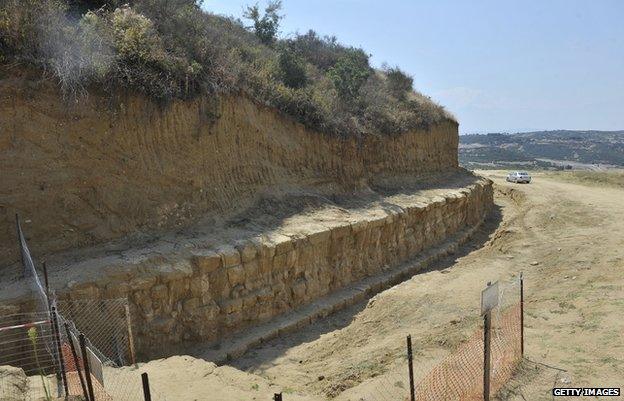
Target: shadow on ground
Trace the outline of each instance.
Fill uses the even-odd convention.
[[[324,334],[347,327],[358,313],[367,307],[367,299],[321,319],[297,331],[271,340],[251,349],[240,358],[228,362],[229,365],[241,370],[250,371],[261,367],[265,368],[275,365],[275,361],[284,355],[289,349],[305,343],[313,342]],[[481,226],[473,235],[469,241],[459,247],[455,253],[442,258],[427,268],[417,274],[438,270],[445,270],[451,268],[456,263],[457,259],[467,255],[475,250],[485,246],[491,239],[502,221],[502,208],[495,204]]]

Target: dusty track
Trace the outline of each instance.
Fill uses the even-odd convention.
[[[420,377],[469,335],[478,323],[479,293],[485,282],[498,279],[505,281],[521,271],[525,272],[527,295],[527,358],[512,381],[500,395],[503,400],[550,400],[552,386],[624,386],[624,321],[624,278],[621,271],[624,265],[624,190],[606,187],[589,187],[557,181],[557,177],[536,176],[531,185],[505,184],[503,172],[487,172],[497,185],[497,211],[478,237],[452,257],[439,263],[436,267],[376,296],[367,303],[354,306],[301,331],[272,341],[250,352],[232,363],[234,367],[248,372],[235,381],[240,398],[268,399],[266,394],[276,390],[286,391],[293,399],[384,400],[384,388],[405,386],[404,335],[412,334],[416,354],[416,375]],[[175,400],[193,400],[200,394],[210,394],[217,383],[209,373],[200,377],[190,374],[183,376],[194,383],[196,393],[187,396],[176,393]],[[220,369],[220,378],[236,373],[232,368]],[[158,362],[158,372],[167,372],[167,361]],[[173,364],[171,370],[179,370],[179,364]]]

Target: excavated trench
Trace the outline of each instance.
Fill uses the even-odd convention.
[[[197,343],[221,345],[207,356],[218,361],[236,356],[253,344],[305,324],[366,297],[419,271],[468,239],[493,205],[491,182],[457,167],[458,123],[449,119],[397,136],[332,137],[315,131],[243,96],[225,96],[158,104],[137,94],[120,92],[110,97],[94,92],[77,104],[64,104],[56,85],[35,69],[0,66],[0,115],[0,131],[9,133],[0,137],[0,170],[6,173],[0,184],[0,282],[0,311],[5,314],[34,309],[25,281],[16,278],[20,258],[15,245],[14,216],[19,212],[34,257],[48,260],[51,286],[62,300],[128,298],[137,351],[143,360],[178,353]]]

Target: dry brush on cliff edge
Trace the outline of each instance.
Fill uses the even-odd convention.
[[[201,0],[136,0],[128,2],[113,0],[4,0],[0,5],[0,63],[27,63],[42,67],[57,80],[69,100],[85,94],[89,85],[95,85],[110,93],[121,87],[144,93],[161,101],[207,94],[237,93],[243,91],[259,102],[276,108],[311,128],[330,134],[350,135],[365,134],[394,134],[425,127],[450,117],[443,108],[412,89],[412,79],[397,68],[372,69],[368,54],[361,49],[342,45],[333,37],[321,37],[313,31],[278,40],[280,2],[270,3],[264,11],[255,7],[248,8],[245,15],[253,24],[248,28],[239,20],[212,14],[201,9]]]

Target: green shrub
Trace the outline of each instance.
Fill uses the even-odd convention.
[[[306,69],[305,61],[293,51],[288,48],[284,48],[279,54],[278,61],[278,77],[285,85],[291,88],[301,88],[307,85],[308,79]]]
[[[306,34],[298,35],[293,39],[287,40],[288,46],[302,56],[305,60],[323,71],[327,71],[336,64],[337,61],[351,49],[343,46],[339,44],[335,36],[330,36],[320,37],[314,30],[309,30]]]
[[[112,17],[112,26],[115,40],[114,44],[119,57],[128,61],[145,63],[160,62],[165,58],[160,38],[153,26],[152,21],[128,7],[124,7],[114,10]]]
[[[46,33],[52,21],[58,20],[60,16],[64,16],[67,6],[63,0],[1,0],[0,5],[0,49],[4,55],[12,55],[22,59],[37,61],[40,57],[40,40]]]
[[[386,75],[387,82],[387,86],[390,91],[393,95],[399,99],[404,100],[407,96],[407,95],[413,91],[413,78],[404,72],[398,67],[390,68],[384,65],[384,71]]]
[[[363,50],[342,45],[333,37],[321,37],[313,31],[284,40],[277,39],[281,2],[270,2],[262,13],[257,6],[247,7],[246,14],[254,23],[248,30],[240,20],[213,15],[202,10],[198,0],[0,0],[0,61],[16,60],[29,62],[52,71],[65,95],[74,97],[86,94],[85,87],[93,83],[112,93],[119,87],[126,87],[162,101],[205,94],[244,93],[256,101],[275,108],[312,129],[334,135],[395,134],[426,126],[449,117],[442,108],[411,89],[413,79],[397,68],[375,71],[369,64],[369,57]]]
[[[351,50],[337,60],[336,64],[328,71],[328,75],[334,84],[339,95],[343,101],[350,103],[354,101],[358,94],[361,87],[366,81],[371,74],[371,68],[369,64],[368,56],[362,50]]]

